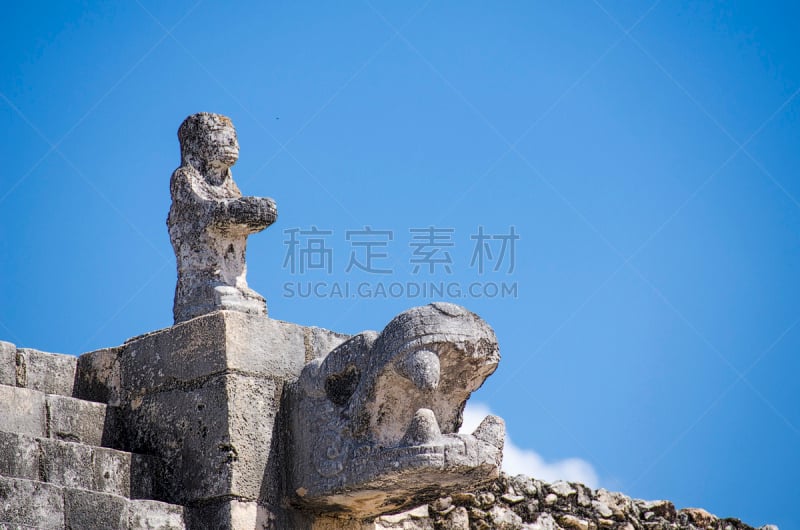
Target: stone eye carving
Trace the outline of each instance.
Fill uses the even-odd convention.
[[[441,368],[438,355],[428,350],[423,349],[416,350],[404,356],[398,363],[398,370],[421,390],[427,391],[436,389],[439,383]]]
[[[458,434],[465,401],[496,368],[500,356],[493,330],[477,316],[454,304],[438,303],[409,310],[395,317],[380,334],[368,331],[354,336],[324,357],[308,364],[290,390],[291,469],[289,502],[314,511],[366,518],[427,502],[431,491],[437,496],[473,489],[498,476],[504,437],[503,420],[489,415],[472,434]]]
[[[360,371],[353,365],[349,365],[345,370],[340,373],[329,375],[325,381],[325,391],[328,398],[335,404],[341,406],[345,405],[355,390],[360,378]]]

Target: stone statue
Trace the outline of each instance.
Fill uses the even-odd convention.
[[[253,314],[266,314],[266,300],[247,286],[245,257],[247,236],[265,229],[277,219],[276,203],[270,198],[244,197],[233,180],[230,168],[238,160],[239,148],[234,126],[228,117],[209,113],[199,113],[188,117],[181,125],[178,132],[181,150],[181,165],[172,175],[170,185],[172,203],[167,221],[170,238],[176,255],[178,276],[173,309],[175,324],[220,309],[233,310]]]
[[[304,511],[360,520],[418,505],[449,492],[468,491],[498,476],[505,431],[503,420],[489,415],[472,434],[457,434],[466,400],[496,368],[499,361],[498,345],[493,330],[476,315],[454,304],[437,303],[408,310],[394,318],[381,333],[366,332],[356,335],[323,357],[307,364],[290,392],[290,437],[288,445],[290,460],[289,500]]]

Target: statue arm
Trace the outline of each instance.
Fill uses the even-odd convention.
[[[193,217],[202,219],[200,224],[208,227],[224,230],[243,228],[249,233],[258,232],[274,223],[277,218],[277,208],[273,199],[258,197],[240,197],[219,199],[202,197],[192,186],[191,179],[184,169],[180,168],[173,175],[171,182],[171,193],[174,203],[185,204],[192,204]]]
[[[229,229],[241,226],[251,233],[260,231],[274,223],[277,218],[277,208],[273,199],[261,197],[241,197],[233,199],[226,199],[213,202],[209,224],[219,229]]]

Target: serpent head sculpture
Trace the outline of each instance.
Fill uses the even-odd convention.
[[[458,434],[466,400],[496,368],[499,361],[498,341],[490,327],[476,315],[454,304],[437,303],[411,309],[396,316],[381,333],[366,332],[356,335],[323,357],[308,364],[290,391],[291,503],[317,512],[367,518],[414,506],[450,491],[468,490],[498,476],[505,433],[502,418],[487,416],[473,434]]]

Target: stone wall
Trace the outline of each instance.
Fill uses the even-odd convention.
[[[560,481],[550,484],[522,475],[514,477],[503,474],[498,480],[483,490],[440,498],[435,502],[404,513],[380,518],[376,522],[376,530],[612,530],[752,530],[752,527],[734,518],[720,518],[700,508],[688,508],[677,510],[672,502],[665,500],[648,501],[633,499],[622,494],[601,489],[593,490],[581,484]],[[766,525],[760,530],[777,530],[776,526]]]

